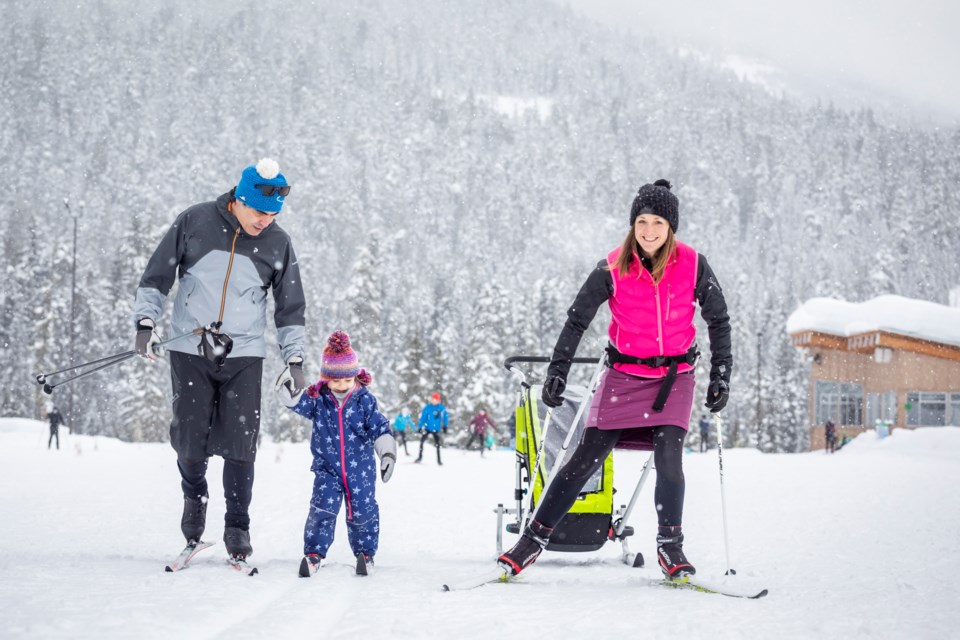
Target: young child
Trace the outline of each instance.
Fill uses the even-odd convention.
[[[303,391],[296,391],[290,382],[282,377],[277,381],[276,391],[282,403],[300,415],[312,420],[311,449],[314,461],[311,468],[315,475],[312,498],[304,532],[304,555],[298,572],[302,578],[315,574],[333,541],[337,515],[344,499],[349,543],[357,562],[357,575],[366,575],[378,548],[379,532],[379,508],[375,498],[377,468],[374,453],[380,458],[379,471],[383,482],[390,480],[396,460],[396,446],[388,420],[378,409],[377,400],[367,388],[373,378],[358,367],[358,359],[345,332],[336,331],[329,338],[322,355],[320,381]]]

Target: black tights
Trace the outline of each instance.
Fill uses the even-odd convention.
[[[252,489],[254,477],[254,463],[228,459],[224,459],[223,472],[223,484],[226,503],[225,527],[238,527],[247,531],[250,522],[249,508],[252,498]],[[184,497],[195,499],[209,495],[205,476],[208,460],[192,461],[178,459],[178,465],[182,479],[181,483]]]
[[[601,430],[597,428],[587,428],[571,457],[559,471],[535,510],[534,519],[548,528],[554,528],[575,503],[580,492],[587,481],[603,463],[619,440],[623,430]],[[683,443],[686,433],[682,428],[674,426],[654,426],[654,462],[657,473],[654,499],[658,514],[658,522],[661,527],[681,525],[685,487],[685,481],[682,468]]]

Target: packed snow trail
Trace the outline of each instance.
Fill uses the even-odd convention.
[[[376,490],[382,511],[381,544],[372,576],[357,578],[342,519],[325,565],[309,580],[298,577],[303,530],[312,484],[308,445],[265,443],[258,459],[251,528],[257,577],[249,578],[225,568],[220,460],[212,458],[209,471],[211,497],[204,539],[219,542],[194,558],[188,571],[164,572],[183,540],[178,529],[182,501],[174,453],[167,444],[129,444],[106,438],[63,435],[60,451],[46,449],[46,423],[0,419],[0,538],[9,552],[0,556],[0,616],[3,638],[165,638],[249,638],[294,634],[314,637],[499,638],[506,632],[560,638],[645,630],[653,638],[950,638],[960,626],[960,585],[931,579],[912,549],[923,540],[923,560],[936,559],[941,575],[960,574],[960,554],[955,545],[960,518],[954,478],[960,478],[960,428],[896,432],[882,442],[865,435],[836,454],[765,455],[752,450],[723,451],[732,565],[742,577],[760,580],[771,593],[758,601],[650,587],[657,568],[635,569],[620,562],[618,544],[581,554],[546,552],[514,582],[463,592],[442,592],[443,582],[488,571],[495,561],[495,504],[511,502],[514,452],[496,451],[485,457],[448,448],[442,467],[401,455],[393,480]],[[686,455],[685,551],[703,575],[719,575],[725,569],[716,450]],[[656,521],[651,491],[645,490],[635,511],[633,549],[653,558]],[[616,452],[616,503],[625,502],[639,474],[645,455]]]

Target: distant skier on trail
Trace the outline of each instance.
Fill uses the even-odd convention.
[[[60,447],[59,430],[59,425],[63,423],[62,415],[56,406],[52,406],[46,416],[49,422],[49,426],[50,432],[48,440],[48,451],[51,447],[51,445],[55,438],[56,444],[56,448],[58,451]]]
[[[281,401],[298,414],[312,421],[311,448],[315,478],[309,511],[304,530],[304,554],[299,571],[300,577],[310,577],[319,569],[334,539],[336,519],[342,505],[346,502],[346,521],[349,543],[357,563],[356,573],[365,576],[372,566],[379,542],[379,507],[375,497],[377,475],[386,483],[391,477],[395,466],[397,450],[388,419],[379,411],[377,400],[368,388],[372,381],[370,374],[359,368],[358,357],[347,333],[336,330],[328,339],[322,355],[320,380],[303,392],[295,393],[286,380],[278,380],[276,391]],[[374,454],[381,460],[378,467]]]
[[[700,453],[706,452],[709,448],[710,424],[710,420],[706,415],[702,415],[699,422],[700,442]]]
[[[693,404],[695,363],[699,354],[695,345],[694,302],[699,303],[709,333],[712,358],[706,405],[715,414],[727,404],[732,363],[730,322],[721,288],[704,257],[675,238],[679,220],[679,202],[667,180],[660,180],[640,187],[629,213],[630,228],[621,246],[610,252],[588,276],[570,309],[554,351],[542,392],[542,401],[551,408],[561,406],[570,365],[582,337],[603,302],[608,302],[612,317],[609,329],[608,363],[592,401],[579,444],[545,491],[519,541],[497,560],[508,573],[515,575],[534,562],[549,542],[552,531],[576,501],[582,487],[615,447],[653,451],[657,476],[654,496],[658,518],[657,553],[662,572],[671,579],[696,573],[683,551],[682,515],[685,486],[682,464],[683,444]]]
[[[479,440],[479,447],[482,458],[487,447],[487,433],[488,429],[496,431],[496,425],[484,409],[480,409],[476,415],[471,420],[469,424],[471,430],[471,434],[464,448],[468,450],[475,438]]]
[[[287,365],[282,375],[296,390],[305,387],[303,372],[305,303],[299,270],[290,237],[274,222],[291,188],[275,160],[265,159],[244,169],[237,186],[213,201],[192,205],[178,216],[149,260],[137,289],[133,315],[136,326],[136,351],[152,361],[160,355],[153,347],[161,340],[157,328],[168,292],[180,278],[171,323],[172,335],[183,335],[204,326],[212,329],[205,335],[176,342],[169,345],[173,398],[173,417],[170,428],[170,442],[176,452],[184,500],[181,530],[189,546],[196,546],[204,532],[208,497],[206,474],[209,456],[223,457],[223,487],[226,504],[224,542],[232,559],[242,561],[252,552],[249,513],[260,424],[262,363],[266,355],[265,331],[268,290],[272,290],[275,303],[274,319],[282,359]]]
[[[403,408],[394,419],[393,426],[393,431],[394,437],[402,443],[406,455],[409,456],[406,435],[407,431],[412,432],[415,430],[415,423],[408,408]]]
[[[422,434],[420,442],[419,454],[415,462],[418,463],[422,462],[424,445],[428,437],[432,437],[436,448],[438,465],[442,465],[440,431],[446,434],[448,426],[448,413],[445,407],[441,402],[441,396],[439,392],[433,392],[430,397],[430,403],[421,410],[418,429]]]

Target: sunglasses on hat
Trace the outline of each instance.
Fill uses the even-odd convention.
[[[292,188],[288,185],[281,186],[266,184],[255,184],[254,187],[260,191],[263,196],[271,196],[275,194],[282,196],[287,196]]]

